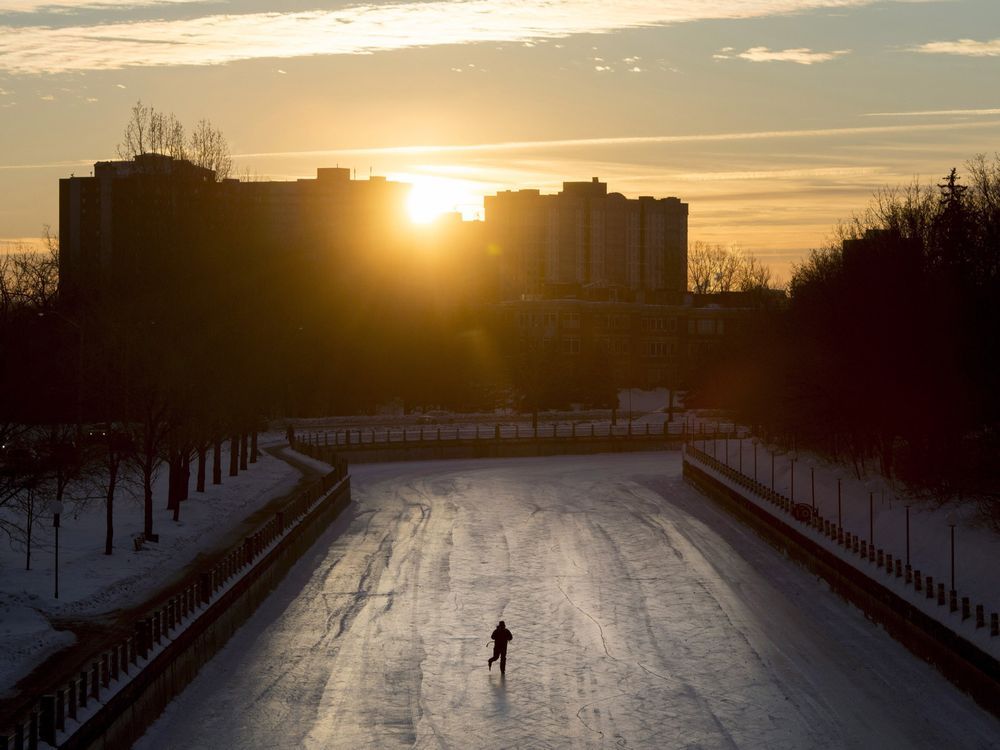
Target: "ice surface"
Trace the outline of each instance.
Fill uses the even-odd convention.
[[[301,560],[278,589],[140,741],[138,748],[511,748],[583,747],[706,748],[995,748],[1000,723],[797,565],[791,563],[681,480],[678,452],[600,456],[368,465],[354,469],[352,509]],[[490,631],[503,618],[513,633],[506,678],[487,670]]]

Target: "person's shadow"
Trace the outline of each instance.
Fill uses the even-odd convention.
[[[506,717],[509,709],[507,699],[505,675],[501,674],[498,682],[491,680],[490,684],[493,691],[494,704],[497,715],[501,717]]]

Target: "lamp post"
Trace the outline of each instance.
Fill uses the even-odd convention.
[[[55,533],[54,560],[54,598],[59,599],[59,540],[60,518],[63,508],[63,504],[56,500],[52,504],[54,535]]]
[[[775,490],[775,454],[773,446],[768,448],[771,455],[771,491],[774,492]]]
[[[906,504],[905,509],[905,520],[906,526],[905,530],[906,550],[906,566],[910,567],[910,508],[909,504]]]
[[[955,528],[956,524],[954,518],[950,516],[948,524],[950,528],[950,592],[953,598],[956,592],[955,581]]]
[[[816,509],[815,488],[814,465],[810,464],[810,469],[811,491],[811,501],[814,513]]]
[[[794,476],[794,468],[798,457],[797,453],[794,449],[789,453],[790,465],[790,498],[793,505],[795,501],[795,496],[794,491],[795,487]]]
[[[869,538],[870,544],[874,545],[874,491],[870,491],[869,496],[869,522],[870,520],[869,527],[870,527]]]

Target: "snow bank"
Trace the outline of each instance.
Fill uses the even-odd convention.
[[[124,488],[115,503],[115,554],[104,556],[105,510],[102,502],[74,508],[67,506],[62,516],[59,540],[59,599],[54,598],[54,533],[48,513],[34,533],[31,570],[24,570],[24,551],[0,544],[0,695],[8,694],[15,683],[47,657],[76,640],[69,630],[61,629],[79,619],[95,619],[141,604],[181,574],[201,554],[222,545],[245,519],[268,502],[292,491],[303,474],[298,469],[266,452],[237,477],[228,477],[228,451],[223,450],[223,484],[211,486],[211,455],[205,494],[192,491],[188,500],[181,504],[180,520],[175,523],[164,502],[167,478],[165,469],[158,475],[154,489],[154,531],[159,534],[159,543],[145,543],[140,552],[134,549],[132,539],[143,530],[142,489]],[[283,444],[283,435],[263,434],[258,444],[263,447]]]

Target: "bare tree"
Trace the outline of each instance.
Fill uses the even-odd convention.
[[[0,322],[9,321],[11,315],[30,309],[44,310],[54,306],[58,288],[58,239],[46,225],[43,231],[42,243],[45,249],[39,252],[22,243],[16,244],[12,250],[0,256]]]
[[[139,100],[131,107],[129,119],[124,130],[122,140],[116,148],[119,158],[129,160],[139,155],[150,152],[152,148],[152,121],[154,117],[154,109],[150,106],[145,105]]]
[[[700,241],[695,243],[688,256],[689,289],[696,294],[706,294],[735,291],[748,291],[769,287],[773,280],[771,270],[758,259],[744,251],[737,245],[726,248],[719,244],[711,245]]]
[[[723,248],[719,245],[711,245],[697,240],[688,254],[688,265],[689,289],[696,294],[706,294],[714,291],[714,280],[724,252]]]
[[[225,180],[229,175],[232,168],[232,159],[229,147],[224,136],[221,131],[213,126],[209,120],[201,119],[191,134],[189,146],[190,160],[196,165],[210,169],[215,172],[217,180]]]
[[[139,100],[133,106],[120,143],[116,146],[119,158],[128,160],[145,153],[163,154],[176,159],[186,159],[199,166],[214,170],[218,181],[226,179],[232,171],[232,159],[229,146],[222,132],[206,119],[200,120],[188,138],[182,124],[173,113],[159,112],[151,106],[145,105]]]
[[[770,267],[759,260],[756,256],[745,254],[741,259],[737,275],[737,287],[739,291],[746,292],[769,289],[772,287],[774,279]]]

